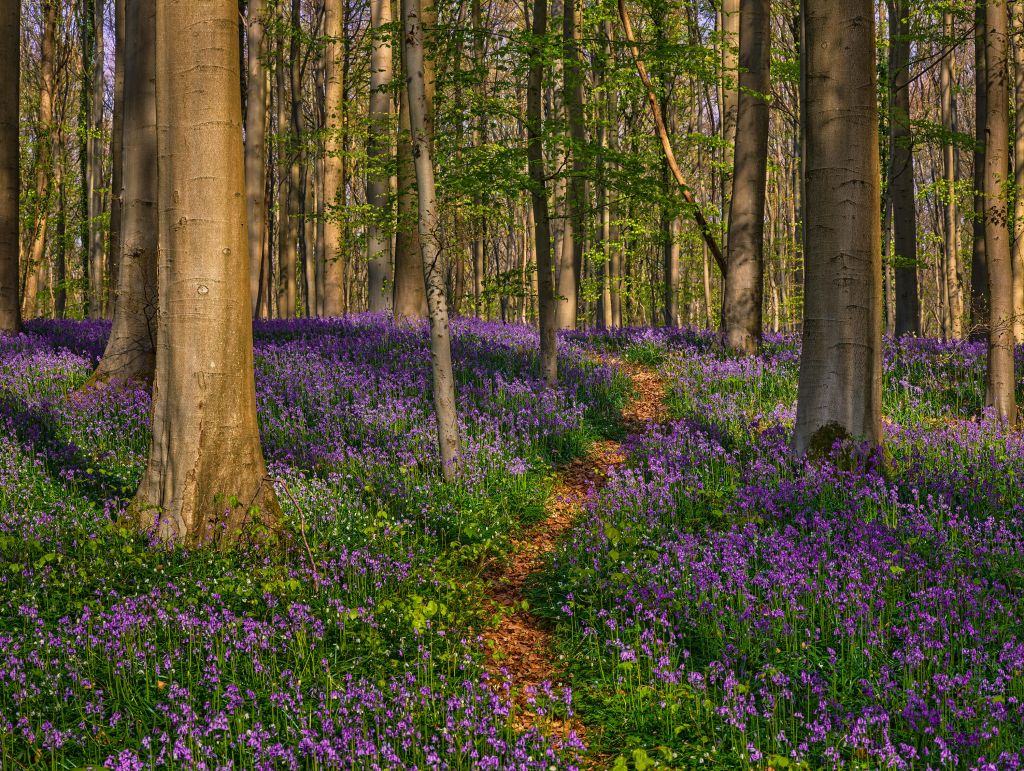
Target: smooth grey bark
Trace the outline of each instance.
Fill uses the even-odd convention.
[[[806,34],[803,61],[806,85],[801,105],[806,116],[806,186],[805,303],[796,418],[793,443],[796,455],[828,452],[836,439],[851,438],[876,448],[882,447],[882,313],[880,227],[880,175],[876,89],[874,5],[871,0],[806,0],[804,10]]]
[[[388,230],[383,224],[391,188],[390,174],[379,168],[380,162],[392,151],[389,124],[392,107],[391,86],[393,78],[392,38],[386,28],[392,23],[391,0],[370,0],[371,26],[373,33],[370,64],[369,116],[367,146],[368,171],[366,193],[367,203],[374,211],[367,228],[368,290],[367,298],[369,311],[385,312],[391,309],[392,301],[391,285],[393,281],[392,239]]]
[[[762,336],[762,312],[764,257],[764,229],[769,120],[768,94],[770,86],[770,0],[743,0],[740,4],[739,66],[739,91],[735,133],[732,196],[730,201],[727,252],[728,269],[725,275],[722,312],[725,344],[728,349],[750,355],[757,354]]]
[[[120,236],[122,224],[124,97],[125,5],[126,0],[115,0],[114,5],[115,18],[114,23],[115,38],[114,43],[114,95],[110,149],[111,157],[111,181],[109,235],[106,253],[106,270],[107,276],[105,306],[111,317],[114,311],[118,278],[120,247]],[[66,295],[61,277],[59,291]]]
[[[728,166],[730,152],[736,139],[739,104],[739,55],[742,0],[722,0],[718,20],[721,36],[721,77],[718,84],[719,94],[720,125],[723,144],[722,171],[720,179],[721,212],[724,218],[729,210],[732,192],[733,172]],[[725,235],[726,244],[729,237],[728,229]]]
[[[549,388],[555,387],[558,381],[557,360],[556,314],[551,259],[551,239],[548,195],[543,153],[543,96],[545,63],[543,52],[543,42],[547,28],[548,7],[547,0],[533,0],[532,35],[529,50],[529,68],[527,92],[527,152],[534,225],[535,252],[537,275],[538,315],[540,339],[540,360],[542,377]]]
[[[148,383],[152,381],[155,364],[156,322],[158,297],[157,280],[157,265],[159,214],[157,207],[158,185],[155,51],[156,47],[156,12],[154,0],[127,0],[125,23],[124,135],[122,148],[125,170],[119,264],[112,327],[103,356],[90,380],[90,385],[113,381],[137,380]]]
[[[585,239],[584,226],[584,211],[587,207],[584,153],[586,138],[584,122],[583,72],[581,59],[582,19],[580,0],[563,0],[563,36],[562,45],[563,99],[569,131],[570,145],[568,152],[570,173],[566,189],[566,211],[558,273],[558,292],[557,321],[559,329],[575,329],[579,310],[579,295]]]
[[[449,321],[440,263],[439,224],[435,186],[431,136],[428,118],[432,105],[428,98],[426,84],[423,19],[420,0],[402,0],[404,34],[402,57],[408,97],[412,150],[415,166],[423,278],[425,283],[429,314],[432,384],[442,469],[445,479],[455,479],[461,466],[461,445],[458,422],[455,385],[451,354]]]
[[[987,0],[985,7],[985,50],[986,82],[984,210],[985,244],[989,292],[988,367],[986,406],[993,408],[998,418],[1014,426],[1018,417],[1015,393],[1012,265],[1005,186],[1009,178],[1009,121],[1008,20],[1006,0]]]
[[[191,545],[226,544],[237,540],[246,527],[257,523],[276,529],[280,514],[272,485],[267,481],[256,417],[241,107],[239,96],[240,71],[236,0],[156,0],[156,88],[158,139],[160,253],[158,261],[160,294],[151,442],[147,466],[130,511],[142,528],[154,530],[161,540]]]
[[[341,58],[344,34],[342,0],[325,0],[324,13],[324,32],[326,43],[324,55],[326,124],[325,128],[324,195],[328,215],[324,225],[325,245],[324,314],[329,317],[342,315],[344,311],[343,285],[345,270],[344,256],[342,252],[342,229],[338,208],[344,204],[343,170],[343,101],[345,85]]]
[[[265,54],[264,35],[264,0],[249,0],[246,21],[247,47],[246,80],[245,153],[246,191],[249,248],[251,310],[254,317],[260,314],[260,307],[266,300],[266,293],[261,291],[261,277],[265,256],[265,237],[267,226],[265,149],[266,145],[267,101],[266,74],[262,58]]]
[[[985,38],[985,3],[979,2],[975,10],[975,130],[974,169],[974,197],[972,258],[970,296],[970,325],[969,337],[974,340],[986,339],[989,314],[989,285],[987,265],[984,213],[987,207],[984,194],[985,182],[985,163],[987,96]]]
[[[89,318],[100,318],[104,316],[106,295],[105,282],[105,247],[101,220],[103,209],[103,190],[104,184],[102,166],[104,150],[103,143],[105,73],[104,58],[104,0],[92,0],[94,53],[91,77],[91,93],[89,115],[89,135],[87,145],[88,188],[89,284]]]
[[[960,339],[963,335],[964,306],[959,255],[959,235],[956,198],[957,164],[953,135],[956,128],[955,100],[953,92],[954,78],[953,68],[955,52],[951,51],[943,59],[940,72],[941,117],[946,138],[943,143],[943,171],[946,200],[944,208],[945,262],[945,290],[948,304],[949,334],[952,339]],[[952,12],[946,12],[943,18],[944,36],[950,40],[953,36]],[[1019,170],[1024,174],[1024,166]]]
[[[920,308],[917,273],[917,238],[916,205],[914,190],[914,160],[910,116],[909,70],[910,40],[909,9],[903,0],[888,0],[889,26],[890,151],[889,162],[889,180],[893,220],[895,275],[895,336],[920,335]]]
[[[18,332],[21,325],[21,309],[19,295],[20,276],[19,271],[20,116],[20,0],[0,0],[0,332]]]

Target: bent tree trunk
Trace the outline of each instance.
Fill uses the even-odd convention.
[[[543,103],[544,61],[541,42],[546,31],[547,21],[547,0],[534,0],[527,97],[527,123],[528,145],[527,149],[534,225],[535,251],[536,258],[541,370],[546,386],[551,387],[557,386],[557,346],[554,289],[552,276],[550,223],[543,153]]]
[[[126,61],[123,100],[125,117],[123,140],[124,165],[125,169],[119,263],[112,329],[104,354],[91,379],[91,383],[135,379],[148,383],[152,381],[155,364],[157,297],[156,267],[158,243],[157,127],[155,77],[156,18],[154,0],[140,0],[129,4],[125,20]]]
[[[0,332],[17,332],[20,327],[19,272],[19,138],[20,22],[20,0],[1,0],[0,5]]]
[[[805,0],[806,41],[806,88],[802,113],[807,116],[805,303],[794,447],[796,454],[827,452],[835,439],[852,438],[881,448],[882,321],[880,195],[877,106],[876,102],[874,6],[871,0]]]
[[[430,339],[434,401],[443,474],[446,479],[453,479],[459,471],[461,450],[456,407],[456,396],[451,354],[449,322],[443,280],[440,268],[440,251],[438,241],[439,222],[436,198],[431,139],[428,133],[428,112],[430,108],[426,92],[424,68],[424,36],[420,0],[402,0],[404,28],[402,58],[406,76],[412,148],[416,174],[420,241],[422,253],[422,269],[429,311]]]
[[[759,348],[762,332],[762,317],[764,218],[769,122],[768,102],[770,53],[770,0],[743,0],[740,8],[739,95],[735,141],[732,197],[729,212],[729,235],[727,241],[728,269],[724,281],[723,312],[725,345],[731,350],[746,354],[755,354]]]
[[[993,408],[997,417],[1014,425],[1017,417],[1014,368],[1013,283],[1007,204],[1004,187],[1009,177],[1009,148],[1008,27],[1006,0],[988,0],[985,7],[986,110],[985,129],[984,223],[990,310],[988,329],[988,375],[986,405]]]
[[[194,545],[231,542],[255,518],[272,527],[280,515],[272,487],[267,482],[256,419],[241,109],[238,96],[239,70],[236,0],[157,0],[156,84],[158,125],[160,226],[158,342],[152,414],[152,438],[147,467],[132,507],[141,526],[154,529],[162,540]]]

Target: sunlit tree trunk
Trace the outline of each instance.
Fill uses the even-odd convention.
[[[154,528],[162,540],[194,545],[235,541],[247,525],[276,526],[279,514],[272,486],[267,482],[256,418],[243,149],[236,0],[156,0],[156,92],[158,128],[160,227],[158,339],[149,459],[132,510],[143,528]]]
[[[264,37],[264,0],[249,0],[247,11],[247,64],[246,81],[245,152],[246,190],[249,247],[250,283],[250,294],[252,314],[256,316],[260,314],[260,305],[266,301],[266,293],[261,291],[261,279],[265,257],[265,237],[267,226],[265,145],[267,114],[266,74],[262,58],[265,54]]]
[[[1015,178],[1015,206],[1013,220],[1014,224],[1012,261],[1013,267],[1013,302],[1014,336],[1017,343],[1024,342],[1024,8],[1018,0],[1012,5],[1013,33],[1015,122],[1013,171]]]
[[[324,195],[327,206],[327,219],[325,225],[325,283],[324,312],[326,316],[340,316],[344,312],[343,303],[344,257],[342,251],[342,233],[339,208],[344,203],[344,191],[342,187],[342,165],[343,97],[344,91],[343,72],[340,59],[343,30],[343,13],[341,5],[346,0],[326,0],[324,15],[324,30],[326,41],[325,60],[325,97],[326,105]]]
[[[133,379],[149,383],[152,379],[155,365],[157,298],[157,261],[159,218],[157,199],[158,194],[156,88],[155,54],[156,46],[156,10],[154,0],[127,0],[125,36],[124,131],[123,149],[125,170],[118,278],[114,306],[112,329],[103,355],[91,379],[92,384]]]
[[[429,311],[430,341],[433,380],[432,384],[440,452],[444,477],[450,480],[457,475],[461,462],[461,446],[456,406],[456,394],[451,354],[449,322],[440,264],[439,233],[439,220],[436,200],[431,135],[427,116],[432,108],[426,85],[423,20],[420,0],[402,0],[404,31],[402,57],[408,100],[412,150],[415,166],[423,274]]]
[[[584,211],[587,206],[586,194],[585,165],[582,155],[586,139],[583,110],[583,77],[581,56],[582,22],[580,0],[563,0],[563,98],[570,137],[569,164],[572,173],[567,183],[566,202],[567,217],[564,223],[561,255],[559,260],[557,321],[559,329],[574,329],[577,323],[580,284],[585,237],[584,228]]]
[[[367,227],[367,248],[368,308],[372,311],[389,311],[392,304],[393,263],[391,234],[384,226],[384,215],[388,210],[388,199],[391,181],[389,173],[378,166],[391,150],[391,141],[389,124],[392,106],[391,85],[393,78],[392,35],[388,28],[392,21],[391,0],[370,0],[371,24],[374,35],[372,39],[367,152],[370,168],[367,175],[367,204],[372,208],[372,218]]]
[[[999,418],[1015,425],[1017,414],[1015,395],[1013,308],[1013,278],[1005,187],[1009,177],[1009,120],[1008,21],[1006,0],[987,0],[985,7],[985,41],[986,83],[984,211],[985,243],[989,289],[988,359],[987,406],[992,407]]]
[[[19,162],[20,122],[19,111],[20,53],[20,0],[0,0],[0,332],[18,332],[21,324],[19,293],[19,203],[20,181]]]
[[[875,20],[872,0],[806,0],[804,7],[806,38],[802,66],[807,69],[802,104],[806,116],[806,196],[805,307],[794,444],[796,454],[827,452],[835,439],[852,438],[879,448],[882,444],[882,310],[880,232],[880,173],[875,72]]]
[[[962,284],[960,277],[959,256],[959,235],[956,200],[956,181],[957,175],[956,152],[953,135],[956,128],[955,101],[953,90],[953,51],[943,58],[940,74],[940,92],[943,126],[946,136],[943,145],[943,167],[946,198],[944,210],[945,234],[945,282],[949,308],[950,336],[955,339],[963,337],[963,318],[964,314]],[[952,13],[946,12],[943,19],[944,35],[949,38],[953,37]]]
[[[43,0],[43,25],[40,49],[40,95],[38,111],[38,128],[35,164],[36,172],[35,188],[36,206],[32,236],[27,263],[24,267],[25,275],[22,300],[22,315],[26,318],[35,317],[45,254],[51,188],[50,184],[52,168],[53,101],[55,92],[54,59],[58,4],[56,0]]]
[[[764,258],[764,229],[769,119],[768,97],[770,78],[770,0],[742,0],[740,5],[739,90],[734,156],[732,194],[729,211],[729,236],[727,240],[728,270],[725,276],[723,302],[724,342],[730,350],[747,354],[757,353],[762,335],[762,309]]]

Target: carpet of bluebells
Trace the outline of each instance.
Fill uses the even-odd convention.
[[[558,739],[541,724],[524,729],[502,687],[487,679],[480,633],[491,622],[481,601],[484,566],[506,554],[510,537],[540,515],[554,465],[579,454],[619,413],[629,382],[570,342],[562,343],[564,384],[551,393],[537,379],[536,335],[523,328],[457,320],[452,326],[467,472],[455,484],[442,481],[436,452],[425,326],[399,327],[380,317],[356,316],[342,320],[265,323],[256,328],[256,378],[263,445],[288,523],[310,546],[276,555],[245,546],[227,553],[164,548],[125,528],[119,518],[139,479],[148,446],[149,395],[142,388],[81,389],[102,351],[109,325],[93,322],[32,322],[25,334],[0,338],[0,768],[232,769],[323,768],[549,769],[573,767],[582,745],[578,738]],[[570,692],[543,686],[527,696],[535,713],[564,720],[573,710]]]
[[[1015,769],[1024,767],[1024,439],[983,416],[985,346],[914,340],[886,346],[884,383],[889,465],[865,469],[848,447],[814,462],[796,462],[787,449],[795,412],[798,340],[772,337],[757,358],[735,359],[721,353],[708,333],[635,329],[576,336],[577,342],[659,368],[665,379],[671,421],[627,438],[628,459],[593,500],[534,591],[557,626],[559,643],[574,672],[576,707],[603,731],[590,739],[617,759],[615,768],[684,768]]]

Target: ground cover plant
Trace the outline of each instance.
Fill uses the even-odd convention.
[[[536,378],[536,335],[523,328],[459,320],[454,324],[460,413],[467,449],[466,471],[455,484],[440,477],[427,378],[429,370],[425,325],[399,326],[380,316],[365,315],[327,321],[272,322],[257,326],[256,376],[262,438],[293,539],[285,554],[276,556],[247,543],[227,552],[170,548],[146,541],[118,519],[141,474],[148,440],[149,395],[137,386],[80,391],[102,351],[108,324],[35,321],[24,334],[0,339],[0,763],[3,767],[220,768],[539,768],[572,767],[581,742],[520,725],[501,686],[490,686],[478,635],[490,621],[479,600],[480,567],[503,552],[509,538],[539,513],[552,464],[577,455],[623,403],[627,385],[613,368],[596,363],[569,341],[562,345],[562,386],[543,392]],[[570,693],[543,689],[530,698],[554,719],[571,712]]]
[[[534,593],[557,625],[560,649],[575,671],[576,701],[584,720],[603,727],[591,740],[621,767],[808,768],[1019,768],[1024,762],[1024,553],[1020,474],[1024,444],[998,422],[978,417],[984,394],[984,345],[911,341],[888,344],[885,360],[888,467],[873,466],[841,443],[818,459],[798,461],[789,450],[798,356],[794,339],[768,339],[760,356],[737,359],[714,348],[709,332],[623,330],[577,338],[621,358],[658,362],[673,420],[627,439],[628,459],[593,498],[582,521],[559,550]]]

